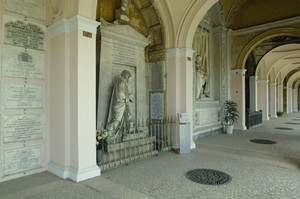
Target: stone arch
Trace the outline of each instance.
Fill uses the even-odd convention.
[[[278,72],[275,78],[276,79],[277,79],[279,74],[283,75],[282,76],[282,78],[280,81],[278,78],[278,84],[283,84],[284,82],[285,76],[289,74],[289,72],[290,72],[299,67],[300,66],[289,64],[287,65],[280,70]]]
[[[236,66],[232,69],[244,69],[247,58],[254,48],[258,45],[263,41],[267,39],[269,39],[275,36],[287,35],[292,36],[296,36],[300,37],[300,29],[296,28],[288,28],[284,27],[286,28],[277,28],[266,31],[256,36],[249,42],[246,45],[241,52],[238,57]]]
[[[300,78],[295,82],[294,87],[294,89],[297,89],[299,87],[300,83]]]
[[[287,83],[287,87],[292,88],[293,86],[294,81],[298,79],[300,76],[300,71],[299,71],[295,73],[288,79]]]
[[[275,80],[279,70],[281,70],[283,65],[286,66],[290,63],[297,62],[299,62],[298,57],[300,58],[300,44],[286,44],[288,45],[283,45],[275,48],[271,50],[266,54],[263,57],[259,62],[256,69],[256,74],[258,77],[258,79],[268,79],[270,72],[274,67],[275,69],[275,76],[272,76],[274,77],[270,79],[273,83]],[[276,56],[273,54],[277,52]],[[286,63],[283,64],[284,60]]]

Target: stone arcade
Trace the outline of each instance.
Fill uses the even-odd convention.
[[[128,144],[142,144],[145,149],[152,146],[156,152],[162,149],[168,143],[172,149],[179,150],[179,125],[176,119],[178,113],[187,113],[190,119],[190,140],[192,149],[196,147],[193,141],[222,132],[222,104],[229,99],[237,102],[240,116],[234,129],[245,130],[271,118],[276,119],[278,112],[292,113],[299,110],[300,60],[299,27],[300,5],[298,0],[282,1],[274,1],[176,0],[1,0],[1,39],[0,112],[1,116],[0,137],[0,182],[44,171],[48,171],[62,178],[69,178],[77,182],[100,175],[101,171],[96,161],[96,146],[95,134],[110,125],[119,123],[122,119],[111,120],[109,114],[111,106],[113,88],[119,77],[124,75],[126,90],[125,95],[126,103],[115,109],[121,115],[127,114],[131,129],[140,120],[152,119],[165,125],[166,117],[172,117],[173,128],[161,127],[168,130],[168,140],[160,141],[165,135],[152,135],[149,126],[143,125],[136,135],[124,140],[140,139],[141,135],[146,134],[148,143],[137,141]],[[275,11],[275,15],[268,12],[258,13],[253,7]],[[126,145],[118,144],[120,148],[126,149]],[[278,12],[277,8],[286,8]],[[109,150],[118,147],[113,145]]]

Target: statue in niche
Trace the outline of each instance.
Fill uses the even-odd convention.
[[[107,123],[106,124],[106,129],[108,133],[109,138],[112,140],[118,137],[119,135],[121,138],[120,131],[123,132],[122,128],[129,123],[131,114],[129,104],[131,102],[133,102],[133,98],[131,94],[130,94],[128,90],[128,86],[129,78],[131,77],[131,73],[124,69],[114,85],[112,92],[110,106]],[[126,126],[127,129],[129,129],[129,126]]]
[[[128,25],[129,24],[129,20],[128,13],[129,13],[128,6],[130,2],[130,0],[121,0],[121,8],[120,8],[116,10],[115,11],[115,19],[114,24]]]
[[[196,76],[196,99],[201,99],[203,94],[205,97],[209,97],[209,71],[207,67],[208,67],[205,58],[200,55],[197,55],[195,60]]]

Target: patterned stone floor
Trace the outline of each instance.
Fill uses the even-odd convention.
[[[261,199],[280,198],[296,199],[300,198],[300,125],[285,124],[290,122],[297,123],[295,119],[300,118],[300,113],[294,113],[289,115],[268,121],[264,121],[263,125],[246,131],[234,131],[233,135],[220,134],[196,142],[197,147],[190,154],[180,155],[169,152],[130,164],[120,168],[103,172],[101,176],[78,183],[67,180],[63,180],[47,172],[33,175],[18,179],[0,183],[0,199],[16,199],[20,198],[33,199],[76,198],[80,199],[103,198],[167,198],[194,199],[198,198],[221,199],[227,198],[232,199],[250,199],[257,198]],[[205,185],[192,182],[184,176],[187,171],[199,168],[204,168],[217,170],[229,174],[232,178],[230,183],[218,186]],[[271,145],[258,144],[250,142],[251,139],[264,139],[278,142]],[[294,130],[287,130],[273,129],[277,127],[291,128]]]

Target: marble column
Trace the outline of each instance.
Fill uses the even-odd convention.
[[[193,55],[194,51],[192,49],[184,48],[175,48],[167,50],[167,58],[166,62],[167,74],[167,83],[168,87],[167,92],[167,114],[173,118],[177,118],[177,113],[188,113],[190,123],[191,149],[197,147],[193,141]],[[177,122],[172,141],[174,150],[179,148],[179,135],[178,120]]]
[[[257,81],[256,83],[257,79],[257,76],[251,76],[250,79],[250,97],[249,95],[250,99],[250,112],[254,112],[257,111]]]
[[[236,70],[231,70],[231,100],[236,102],[238,104],[239,118],[237,123],[234,128],[240,130],[246,130],[245,109],[245,77],[246,69],[234,69]]]
[[[277,118],[277,102],[276,87],[277,82],[276,84],[276,82],[272,82],[270,86],[270,113],[272,118]]]
[[[278,107],[277,107],[279,112],[283,112],[283,85],[281,84],[282,85],[278,85],[277,88],[277,99]]]
[[[287,114],[292,113],[293,111],[293,95],[292,88],[287,87],[286,91],[287,89]]]
[[[50,57],[51,66],[50,73],[50,80],[51,96],[50,103],[51,107],[50,122],[50,161],[48,164],[48,171],[53,173],[62,178],[69,178],[77,182],[100,175],[100,170],[96,163],[96,146],[95,142],[96,124],[96,99],[96,59],[95,55],[96,49],[96,30],[99,23],[84,17],[77,15],[69,19],[63,19],[55,23],[49,27],[51,48]]]
[[[268,81],[270,80],[257,80],[257,89],[258,103],[257,108],[258,106],[258,110],[262,110],[263,114],[263,120],[269,120],[268,101]]]
[[[298,89],[296,88],[297,89],[293,89],[293,112],[298,112]]]

